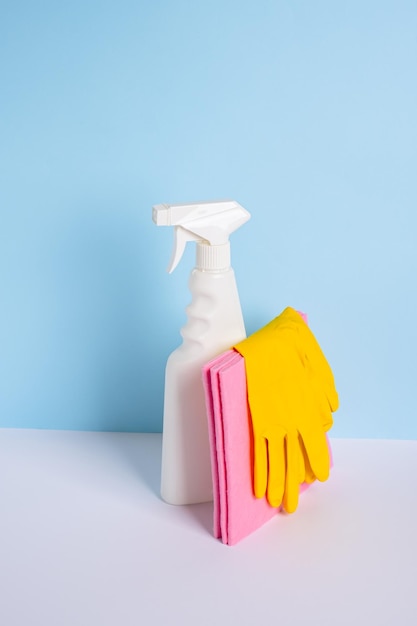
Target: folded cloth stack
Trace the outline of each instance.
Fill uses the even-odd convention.
[[[337,410],[338,400],[331,370],[303,315],[288,307],[270,323],[230,350],[209,362],[203,369],[211,453],[214,500],[214,535],[226,544],[233,545],[268,521],[282,508],[291,513],[297,508],[298,494],[317,478],[322,481],[328,478],[331,460],[330,451],[326,433],[332,424],[332,411]]]

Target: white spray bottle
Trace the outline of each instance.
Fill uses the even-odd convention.
[[[153,220],[157,225],[174,226],[175,232],[174,248],[168,270],[172,272],[180,260],[188,241],[197,242],[196,265],[190,276],[189,286],[192,296],[191,304],[186,309],[188,319],[181,331],[183,342],[169,357],[166,365],[163,432],[161,487],[161,496],[167,503],[180,505],[209,501],[213,498],[208,429],[201,369],[206,362],[245,338],[246,334],[234,273],[230,265],[230,248],[229,235],[249,219],[251,215],[234,200],[193,204],[170,205],[164,204],[153,206]]]

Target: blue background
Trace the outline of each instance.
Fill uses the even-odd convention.
[[[0,426],[135,431],[161,430],[165,359],[180,342],[179,332],[190,297],[186,286],[195,253],[190,249],[173,275],[166,274],[173,234],[151,223],[152,203],[234,198],[250,211],[253,219],[232,236],[232,257],[248,332],[255,330],[290,305],[308,312],[312,327],[333,367],[341,400],[333,432],[336,436],[417,438],[416,400],[417,130],[417,4],[413,1],[278,1],[191,0],[34,2],[2,0],[0,7],[0,297]]]

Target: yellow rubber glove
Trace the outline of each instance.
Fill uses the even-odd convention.
[[[266,495],[270,504],[275,507],[283,505],[287,512],[293,512],[298,506],[299,485],[305,480],[311,482],[316,478],[322,482],[328,478],[330,467],[329,451],[325,434],[333,424],[332,413],[338,406],[338,398],[331,370],[313,334],[298,312],[288,306],[283,313],[257,332],[234,347],[245,359],[249,403],[252,419],[254,443],[254,492],[256,497],[260,498]]]

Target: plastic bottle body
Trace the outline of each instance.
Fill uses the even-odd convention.
[[[202,271],[195,268],[191,275],[189,285],[192,296],[191,304],[187,309],[187,323],[181,331],[184,343],[170,355],[166,365],[161,484],[161,496],[167,502],[173,504],[187,504],[210,501],[213,497],[208,428],[201,368],[211,359],[245,338],[246,334],[233,268],[220,272]]]

